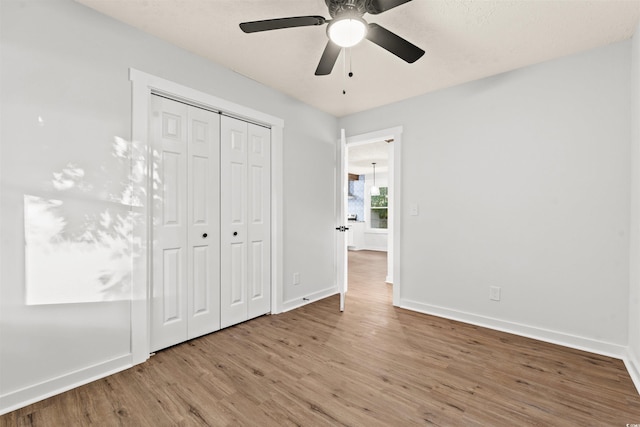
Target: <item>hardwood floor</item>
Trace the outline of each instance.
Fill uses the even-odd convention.
[[[345,313],[338,312],[338,298],[334,296],[281,315],[263,317],[162,351],[143,364],[0,417],[0,426],[202,426],[397,426],[402,425],[491,426],[537,425],[544,426],[624,426],[628,423],[640,423],[640,399],[621,361],[491,330],[395,308],[391,304],[391,286],[385,283],[386,253],[350,252],[350,282]]]

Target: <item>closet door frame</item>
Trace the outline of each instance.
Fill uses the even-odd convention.
[[[283,138],[284,121],[279,118],[214,96],[132,68],[129,71],[129,78],[132,83],[132,126],[131,161],[132,211],[135,223],[133,238],[141,244],[142,250],[133,260],[131,315],[131,365],[140,364],[150,357],[150,272],[152,256],[151,227],[152,204],[150,199],[152,192],[151,172],[152,146],[150,139],[149,120],[151,95],[155,94],[202,108],[212,110],[267,127],[271,128],[271,314],[282,313],[283,281]]]

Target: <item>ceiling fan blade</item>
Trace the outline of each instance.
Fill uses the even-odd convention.
[[[368,28],[367,39],[397,56],[407,62],[412,63],[418,60],[425,52],[423,50],[399,36],[374,23],[369,23]]]
[[[316,70],[315,75],[319,76],[322,75],[327,75],[331,73],[334,66],[340,53],[342,48],[329,40],[326,46]]]
[[[273,30],[286,28],[322,25],[326,23],[326,19],[321,16],[300,16],[298,17],[293,17],[273,19],[257,21],[245,22],[241,23],[240,27],[245,33],[249,33]]]
[[[401,5],[413,0],[369,0],[366,4],[366,11],[371,14],[378,14],[394,8]]]

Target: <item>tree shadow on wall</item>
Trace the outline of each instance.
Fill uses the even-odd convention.
[[[134,233],[136,227],[142,226],[140,215],[135,211],[142,206],[144,173],[142,158],[132,159],[131,142],[115,136],[111,151],[112,158],[107,160],[88,177],[89,171],[79,164],[69,162],[62,170],[52,173],[52,179],[46,186],[51,190],[38,195],[24,194],[25,269],[26,301],[27,305],[74,303],[123,300],[131,299],[132,265],[141,250],[141,243]]]

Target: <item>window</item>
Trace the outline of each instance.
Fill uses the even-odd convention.
[[[380,187],[380,195],[376,196],[371,195],[370,216],[371,229],[388,229],[388,187]]]

